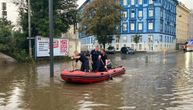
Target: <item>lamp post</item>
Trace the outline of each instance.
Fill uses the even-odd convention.
[[[29,55],[31,59],[32,57],[32,53],[31,40],[32,40],[31,35],[31,9],[30,0],[28,0],[28,32],[29,46]]]
[[[50,77],[54,77],[54,65],[53,50],[53,35],[54,37],[53,29],[54,31],[53,26],[53,0],[49,0],[49,33],[50,45],[49,43],[50,47]]]

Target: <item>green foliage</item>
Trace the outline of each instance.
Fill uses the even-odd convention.
[[[136,44],[138,44],[140,39],[141,35],[135,34],[137,35],[132,36],[135,38],[133,39]]]
[[[99,44],[103,44],[104,48],[106,43],[111,43],[113,39],[113,35],[115,35],[119,34],[119,29],[116,28],[120,26],[121,17],[120,12],[122,9],[122,7],[117,3],[113,0],[93,0],[91,3],[84,7],[84,11],[82,17],[81,26],[82,24],[82,32],[87,34],[88,35],[95,35],[99,43]]]
[[[11,32],[13,25],[12,27],[11,22],[6,20],[7,19],[1,18],[0,19],[0,44],[4,44],[8,41],[10,40]]]
[[[13,31],[13,26],[12,26],[10,21],[8,21],[5,19],[0,19],[0,52],[2,52],[8,55],[9,55],[19,61],[23,62],[29,60],[29,58],[27,52],[27,40],[24,34],[23,34],[18,31]]]
[[[4,51],[8,49],[9,47],[7,44],[6,46],[7,42],[9,42],[11,38],[11,33],[13,25],[12,27],[11,22],[6,20],[7,19],[0,18],[0,50],[3,50]]]
[[[60,36],[62,32],[63,33],[67,32],[71,25],[75,24],[77,22],[76,20],[77,12],[76,7],[77,9],[76,1],[78,0],[53,0],[54,8],[54,32],[55,36]],[[49,27],[48,29],[49,24],[48,9],[49,11],[48,4],[48,0],[31,0],[31,14],[32,36],[42,35],[40,36],[43,36],[48,37],[49,33]],[[28,9],[27,5],[21,5],[20,8],[20,14],[21,19],[20,24],[22,27],[24,32],[27,36],[28,30]],[[28,0],[23,0],[27,3]],[[22,3],[17,3],[20,4]]]

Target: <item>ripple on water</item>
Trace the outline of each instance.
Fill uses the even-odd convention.
[[[193,92],[192,85],[189,84],[185,82],[187,84],[183,86],[181,85],[176,85],[176,87],[171,91],[173,92],[171,96],[171,94],[168,94],[162,95],[167,98],[168,95],[168,99],[170,96],[170,101],[169,105],[171,105],[171,106],[167,108],[167,110],[192,110],[193,106]],[[173,105],[176,105],[172,107],[170,107]],[[184,83],[183,81],[180,83]]]
[[[136,109],[136,106],[124,106],[122,107],[118,107],[118,109],[123,110],[132,110]]]
[[[92,110],[94,106],[95,107],[106,107],[110,105],[106,104],[95,103],[91,101],[88,101],[82,100],[78,102],[79,106],[79,110]]]

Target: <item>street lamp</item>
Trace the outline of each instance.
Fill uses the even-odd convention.
[[[53,26],[53,0],[49,0],[49,31],[50,45],[49,43],[50,47],[50,77],[54,77],[54,65],[53,50],[53,35],[54,37],[53,29],[54,31]]]

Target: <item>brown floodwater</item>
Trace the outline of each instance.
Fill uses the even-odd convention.
[[[109,81],[93,84],[83,85],[66,83],[60,79],[60,74],[63,69],[71,70],[73,62],[67,62],[63,63],[59,62],[55,63],[55,77],[52,79],[49,78],[49,63],[37,63],[36,65],[22,64],[14,66],[0,66],[0,110],[192,110],[193,106],[193,53],[185,53],[177,52],[175,53],[171,53],[164,57],[163,55],[158,53],[154,54],[119,55],[119,54],[109,56],[112,60],[114,65],[124,65],[126,68],[126,74],[122,76]],[[148,56],[148,63],[146,60],[146,56]]]

